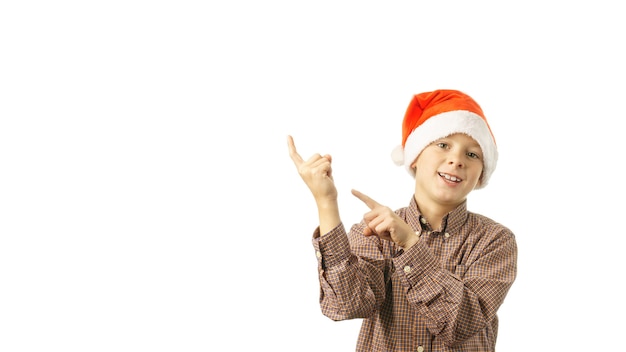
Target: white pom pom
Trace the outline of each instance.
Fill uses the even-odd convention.
[[[393,161],[397,166],[401,166],[404,165],[404,151],[402,146],[400,145],[399,145],[393,149],[391,155],[391,157]]]

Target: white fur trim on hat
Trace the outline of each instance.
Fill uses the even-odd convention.
[[[392,154],[393,161],[399,166],[403,165],[410,175],[415,177],[415,170],[411,169],[411,164],[415,161],[423,149],[433,142],[439,139],[444,138],[455,133],[464,133],[475,139],[481,148],[483,155],[483,170],[482,181],[475,189],[483,188],[487,183],[496,166],[498,157],[497,147],[487,124],[480,116],[472,112],[463,110],[457,110],[442,113],[431,117],[425,121],[412,132],[406,140],[404,148],[400,146],[395,148]]]
[[[401,145],[399,145],[393,149],[391,155],[393,161],[397,166],[401,166],[404,165],[404,151]]]

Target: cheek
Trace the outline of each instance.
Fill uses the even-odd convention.
[[[478,179],[473,188],[476,188],[481,186],[482,182],[482,172]]]
[[[483,177],[484,167],[483,169],[482,165],[478,168],[477,175],[477,185],[480,185],[482,181]]]

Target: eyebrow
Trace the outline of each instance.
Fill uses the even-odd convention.
[[[452,135],[448,135],[450,136],[443,137],[435,140],[435,141],[432,142],[435,143],[443,141],[450,141]],[[476,140],[471,137],[469,138],[471,138],[473,142],[472,143],[469,147],[477,147],[482,149],[480,145]],[[458,132],[461,133],[463,132]]]

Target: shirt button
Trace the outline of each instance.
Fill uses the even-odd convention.
[[[444,233],[445,238],[449,238],[450,236],[450,234],[446,232],[445,235]]]
[[[412,270],[410,266],[408,266],[408,265],[403,268],[403,269],[406,274],[409,274],[411,271]]]
[[[422,224],[426,224],[427,223],[426,219],[422,217],[421,219],[420,217],[420,221]]]
[[[417,348],[417,352],[422,352],[424,351],[424,347],[422,346],[418,346]]]
[[[320,251],[316,251],[316,256],[319,260],[322,256],[322,255]]]

